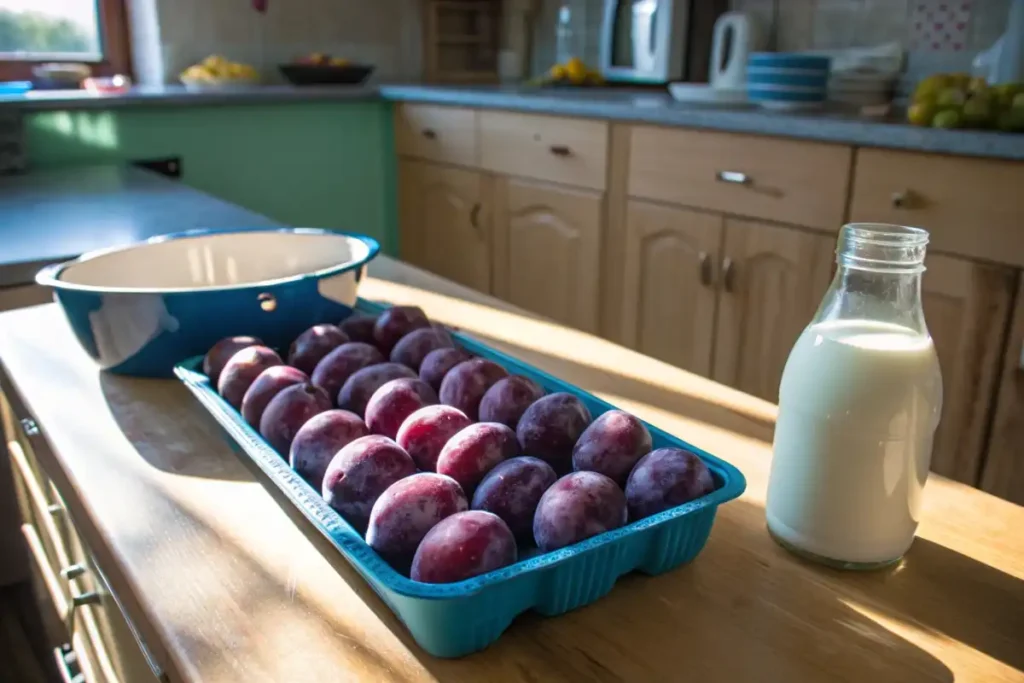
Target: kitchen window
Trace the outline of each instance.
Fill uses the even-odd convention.
[[[0,0],[0,80],[28,80],[32,78],[32,67],[43,62],[81,62],[89,65],[94,75],[109,75],[130,72],[129,46],[125,7],[126,0]]]

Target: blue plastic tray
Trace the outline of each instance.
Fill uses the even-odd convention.
[[[458,583],[439,585],[416,582],[395,571],[364,542],[363,538],[312,489],[215,390],[201,371],[202,357],[195,357],[176,365],[175,372],[236,443],[302,513],[330,541],[404,623],[418,643],[428,652],[439,657],[459,657],[486,647],[500,637],[516,616],[532,608],[545,615],[557,615],[592,602],[608,593],[621,575],[637,570],[654,576],[693,560],[707,542],[718,505],[738,497],[745,488],[745,477],[733,466],[647,423],[655,448],[670,446],[685,448],[699,455],[710,469],[717,486],[715,491],[697,500],[553,552],[528,556],[512,566]],[[464,335],[455,332],[457,342],[472,353],[497,362],[510,372],[532,378],[550,392],[569,392],[581,398],[594,417],[614,407],[584,391]],[[376,313],[387,307],[360,299],[356,309]]]

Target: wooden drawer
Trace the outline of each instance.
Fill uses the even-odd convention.
[[[940,250],[1019,266],[1024,265],[1024,232],[1019,223],[1024,211],[1024,163],[964,158],[873,149],[860,149],[857,153],[850,216],[852,221],[871,221],[910,225],[927,229],[931,235],[929,250]]]
[[[845,146],[739,135],[635,125],[632,129],[628,177],[628,195],[831,231],[836,231],[843,223],[852,150]]]
[[[465,166],[476,167],[478,163],[477,113],[470,109],[423,105],[402,105],[395,109],[395,132],[396,148],[399,155]]]
[[[481,112],[479,116],[480,130],[481,164],[487,170],[517,176],[600,190],[605,190],[607,171],[608,123],[596,121],[501,112]]]

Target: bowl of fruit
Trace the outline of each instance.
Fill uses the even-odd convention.
[[[211,55],[198,64],[189,67],[182,72],[179,77],[186,89],[192,91],[223,90],[239,89],[258,84],[260,80],[259,74],[255,68],[247,64],[231,61],[219,55]]]
[[[368,582],[426,650],[435,656],[454,657],[487,647],[525,610],[555,616],[602,598],[627,573],[661,574],[694,559],[707,541],[718,505],[740,496],[746,485],[742,474],[731,465],[563,381],[432,320],[418,306],[385,306],[359,299],[352,315],[314,325],[280,347],[251,333],[220,340],[205,353],[178,364],[176,374],[237,445],[236,452],[256,465],[282,494],[281,501],[303,515]]]
[[[279,65],[279,69],[286,80],[295,85],[355,85],[362,84],[373,73],[373,66],[354,63],[347,59],[335,57],[321,53],[314,53],[298,59],[291,63]]]
[[[908,123],[919,126],[949,129],[986,129],[1007,132],[1024,132],[1024,83],[988,84],[984,78],[971,76],[965,73],[931,75],[919,82],[915,89],[907,114]]]
[[[583,60],[577,57],[573,57],[566,62],[553,65],[548,72],[533,81],[534,85],[553,87],[583,87],[604,85],[605,81],[600,72],[587,65]]]
[[[304,228],[252,228],[221,231],[199,230],[158,237],[124,247],[89,253],[67,262],[47,266],[36,275],[36,282],[51,288],[81,346],[104,369],[122,374],[146,376],[170,376],[176,363],[205,349],[240,326],[271,341],[283,343],[325,316],[341,316],[350,313],[357,300],[357,290],[368,262],[375,257],[380,247],[373,238],[334,231]]]

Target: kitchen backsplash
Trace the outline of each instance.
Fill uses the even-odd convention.
[[[214,53],[255,66],[267,82],[281,81],[276,65],[311,52],[322,52],[376,65],[375,80],[418,80],[421,76],[422,33],[421,4],[420,0],[269,0],[266,14],[255,12],[251,0],[130,0],[129,9],[135,47],[135,70],[142,83],[173,82],[184,68]]]

